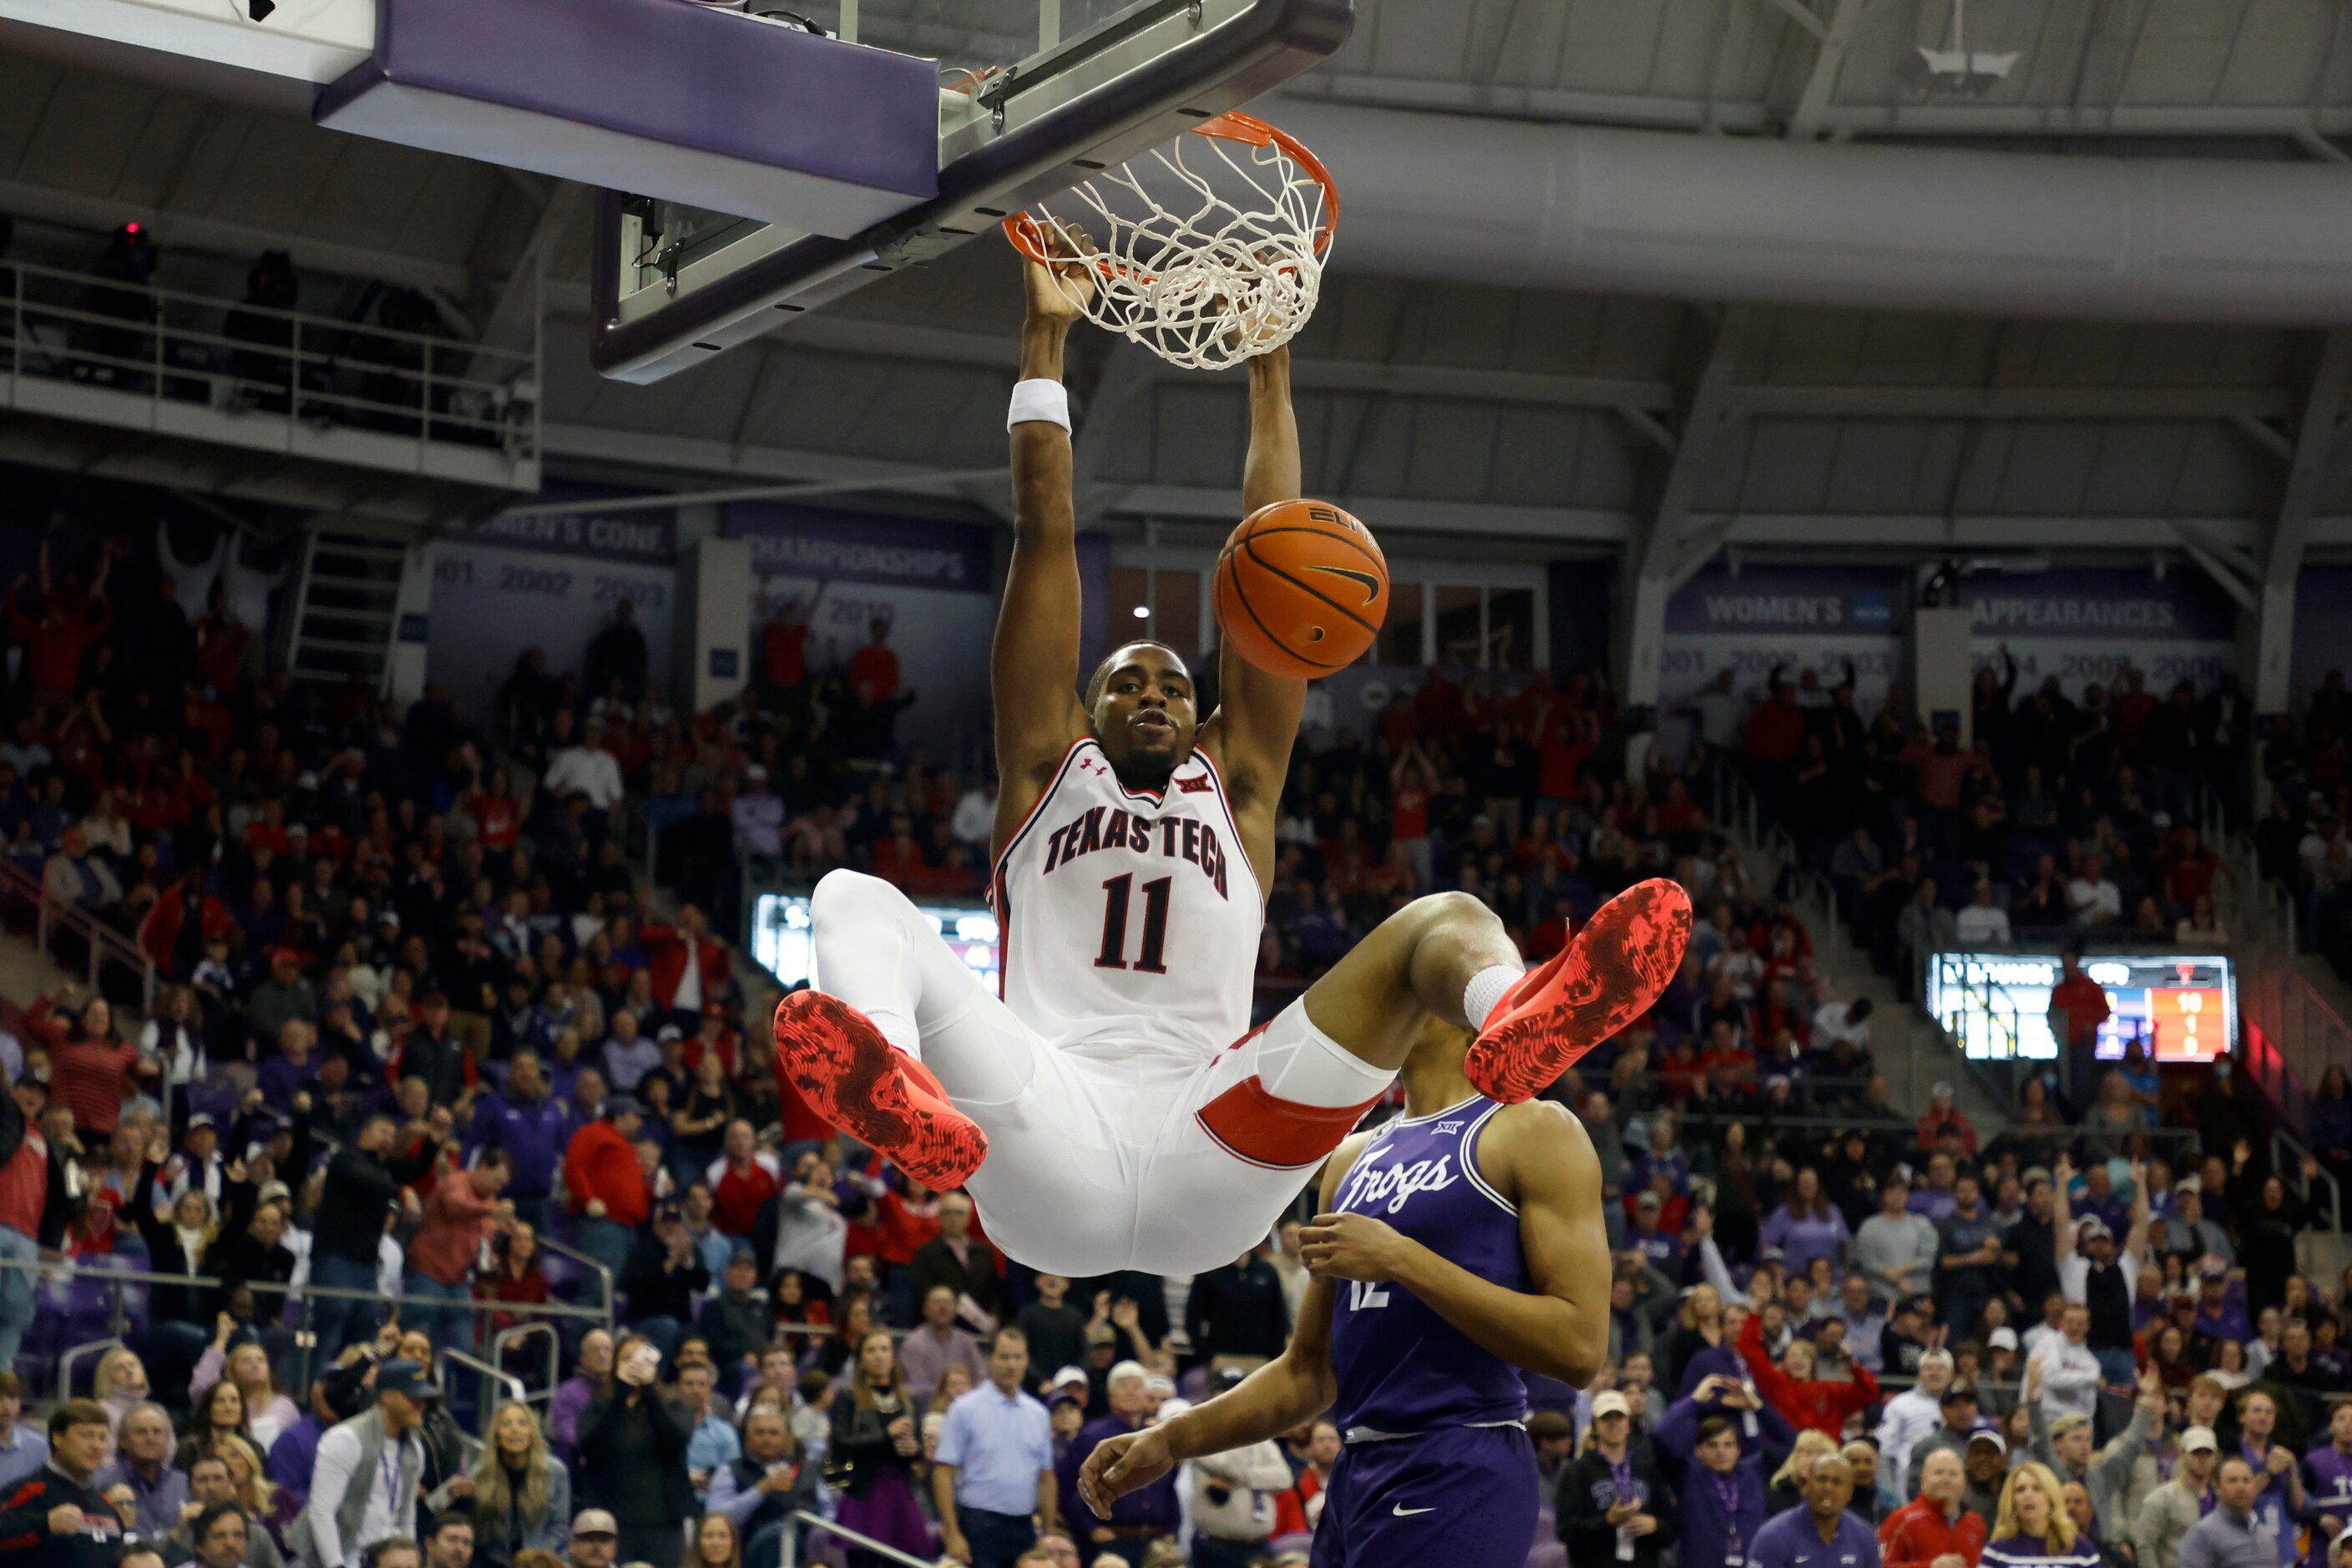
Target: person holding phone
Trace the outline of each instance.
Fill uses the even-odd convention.
[[[655,1382],[663,1357],[652,1341],[631,1334],[615,1352],[613,1387],[607,1395],[592,1404],[583,1417],[576,1485],[584,1501],[610,1511],[617,1522],[619,1561],[651,1564],[651,1568],[677,1568],[684,1554],[683,1523],[695,1513],[695,1494],[687,1467],[688,1426],[665,1402]]]

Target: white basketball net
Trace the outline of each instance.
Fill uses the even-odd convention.
[[[1243,116],[1231,115],[1206,123],[1164,147],[1080,183],[1047,204],[1034,204],[1024,216],[1057,254],[1090,259],[1094,288],[1082,307],[1090,320],[1186,368],[1221,370],[1288,342],[1313,312],[1338,204],[1320,170],[1301,162],[1276,134]],[[1016,227],[1025,217],[1009,220],[1016,246],[1029,252]],[[1079,290],[1065,279],[1062,287],[1075,300]]]

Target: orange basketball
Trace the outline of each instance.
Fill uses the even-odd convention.
[[[1301,500],[1268,504],[1244,520],[1223,547],[1214,581],[1214,608],[1223,635],[1252,664],[1272,675],[1311,679],[1342,668],[1370,648],[1389,605],[1389,574],[1381,550],[1360,521],[1330,503]]]

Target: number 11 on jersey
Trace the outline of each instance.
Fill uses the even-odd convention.
[[[1364,1281],[1350,1280],[1349,1309],[1352,1311],[1386,1308],[1390,1303],[1390,1294],[1385,1286]]]
[[[1163,877],[1143,884],[1144,907],[1139,952],[1132,964],[1135,972],[1165,974],[1164,956],[1171,879]],[[1106,900],[1101,944],[1096,963],[1097,968],[1124,969],[1130,967],[1125,956],[1129,914],[1134,882],[1132,872],[1110,878],[1103,885]]]

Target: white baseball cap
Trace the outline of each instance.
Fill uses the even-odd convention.
[[[1139,1362],[1130,1358],[1115,1363],[1108,1371],[1106,1380],[1106,1386],[1115,1385],[1122,1380],[1130,1378],[1148,1383],[1152,1373]]]
[[[1629,1403],[1622,1393],[1615,1390],[1610,1390],[1594,1396],[1591,1407],[1592,1417],[1597,1420],[1602,1416],[1611,1415],[1630,1415]]]

